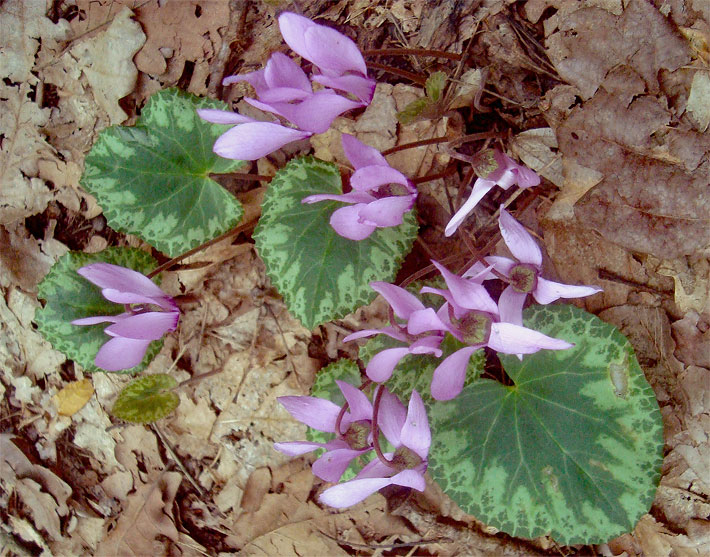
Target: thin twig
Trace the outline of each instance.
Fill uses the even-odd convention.
[[[399,76],[409,80],[422,86],[426,86],[426,78],[415,73],[381,64],[374,62],[368,62],[367,66],[373,69],[377,69],[391,73]]]
[[[456,173],[457,169],[455,165],[451,165],[445,170],[441,172],[414,178],[410,181],[415,184],[419,184],[447,177],[452,175]]]
[[[262,175],[258,174],[246,173],[230,173],[229,176],[237,179],[246,180],[263,181],[270,182],[273,178],[273,176]]]
[[[186,478],[200,494],[204,498],[208,497],[206,491],[198,484],[185,467],[182,462],[173,449],[173,448],[156,424],[149,424],[149,427],[158,435],[169,454],[171,458],[180,469]]]
[[[364,56],[378,56],[382,55],[405,56],[409,55],[422,56],[429,56],[449,59],[456,61],[460,61],[463,55],[434,49],[414,48],[384,48],[382,49],[373,49],[364,51]]]
[[[385,156],[404,150],[418,147],[446,142],[450,142],[454,140],[446,136],[442,136],[433,138],[421,140],[400,145],[387,149],[381,153],[384,157]]]

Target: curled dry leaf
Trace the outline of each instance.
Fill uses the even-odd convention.
[[[72,382],[67,385],[53,397],[57,406],[59,415],[71,416],[80,410],[90,399],[94,392],[93,385],[89,379],[84,379]]]

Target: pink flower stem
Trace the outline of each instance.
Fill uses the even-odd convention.
[[[335,432],[338,438],[343,437],[344,433],[340,429],[341,422],[349,406],[348,402],[346,400],[336,419],[335,428]],[[367,377],[360,386],[358,390],[362,391],[369,386],[373,382]]]
[[[380,431],[377,422],[381,398],[384,391],[384,386],[378,386],[373,403],[372,436],[373,434],[373,447],[378,457],[382,463],[390,467],[393,467],[393,463],[384,456],[379,443],[379,435]]]

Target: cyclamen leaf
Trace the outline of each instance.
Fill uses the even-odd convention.
[[[329,220],[332,212],[344,205],[338,201],[328,201],[302,205],[301,199],[314,194],[342,194],[341,177],[337,166],[311,157],[293,159],[270,182],[262,207],[262,214],[254,235],[257,249],[266,266],[266,272],[284,298],[290,312],[310,329],[320,324],[343,316],[372,301],[377,294],[368,286],[371,281],[390,281],[394,279],[402,261],[411,248],[417,231],[416,219],[412,211],[406,214],[402,226],[387,228],[377,228],[369,238],[357,242],[339,236],[330,225]]]
[[[212,124],[199,119],[196,108],[228,109],[226,103],[197,97],[174,89],[167,89],[152,95],[134,127],[114,126],[103,130],[85,160],[85,170],[81,180],[82,186],[96,197],[110,226],[117,230],[137,235],[172,258],[213,238],[235,226],[242,217],[243,210],[238,200],[209,177],[209,173],[218,174],[236,171],[244,162],[224,159],[211,152],[214,141],[230,127]]]
[[[525,326],[577,344],[573,349],[541,352],[525,356],[521,363],[515,356],[501,356],[502,365],[515,384],[509,387],[485,378],[466,387],[456,400],[432,406],[429,417],[434,437],[431,449],[429,470],[435,481],[469,514],[511,535],[530,538],[546,534],[563,544],[602,543],[631,530],[651,506],[660,477],[663,445],[662,422],[658,404],[626,338],[614,327],[571,305],[535,306],[525,311]]]
[[[129,383],[120,393],[111,411],[113,415],[123,420],[135,423],[149,423],[154,422],[165,417],[175,410],[179,404],[179,397],[175,392],[170,390],[177,386],[177,381],[171,376],[164,374],[156,374],[141,377]]]
[[[38,287],[38,298],[45,300],[45,306],[37,310],[34,318],[40,333],[57,350],[80,365],[88,372],[106,371],[94,365],[94,359],[101,346],[112,338],[103,332],[110,323],[83,326],[71,325],[72,320],[97,315],[117,315],[124,311],[123,306],[106,300],[101,293],[101,289],[79,275],[76,270],[87,264],[101,262],[110,263],[133,269],[142,273],[147,274],[157,266],[157,262],[148,254],[137,249],[113,247],[96,254],[88,254],[81,252],[69,252],[61,257],[52,267]],[[162,339],[151,342],[141,365],[117,373],[137,373],[143,370],[161,349],[163,343]]]

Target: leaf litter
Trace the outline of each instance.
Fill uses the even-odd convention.
[[[627,333],[661,404],[665,425],[666,454],[661,483],[652,509],[631,533],[594,548],[557,548],[550,539],[520,540],[504,537],[462,512],[432,484],[424,494],[406,498],[375,496],[344,513],[321,508],[314,501],[324,486],[309,473],[309,457],[289,461],[270,447],[274,440],[303,438],[304,431],[276,404],[276,396],[307,393],[316,371],[338,355],[337,340],[365,319],[375,323],[384,316],[377,302],[340,322],[308,332],[291,316],[270,284],[246,234],[191,257],[182,269],[165,275],[163,285],[171,295],[184,297],[186,311],[180,328],[148,370],[186,382],[177,412],[153,427],[115,424],[106,413],[129,378],[96,374],[89,378],[50,347],[32,328],[37,282],[67,247],[56,238],[59,214],[70,215],[70,235],[87,226],[83,245],[141,245],[134,238],[100,236],[92,224],[102,209],[78,185],[84,156],[101,128],[130,119],[153,91],[177,84],[197,94],[220,94],[231,102],[238,88],[221,92],[222,76],[256,69],[275,47],[275,9],[268,2],[238,7],[226,2],[123,2],[95,1],[57,2],[48,18],[45,1],[7,1],[0,8],[2,45],[5,81],[0,87],[3,191],[0,197],[1,387],[3,433],[0,511],[13,547],[45,554],[215,554],[240,550],[249,555],[286,554],[398,553],[519,555],[593,552],[605,555],[701,555],[708,551],[710,504],[710,397],[708,393],[710,312],[708,159],[707,10],[702,1],[678,0],[658,9],[648,2],[530,0],[511,6],[495,1],[458,8],[447,2],[430,9],[420,0],[399,0],[390,6],[365,2],[312,3],[306,12],[360,31],[359,43],[367,48],[404,46],[462,51],[478,28],[458,108],[444,120],[398,125],[395,114],[424,91],[395,79],[379,85],[375,101],[359,117],[338,119],[335,127],[383,150],[427,138],[495,128],[511,136],[511,150],[546,179],[545,193],[528,204],[525,223],[543,234],[551,269],[562,281],[599,284],[606,292],[582,303]],[[442,171],[451,163],[450,154],[433,145],[391,156],[393,166],[416,177]],[[96,394],[77,412],[60,412],[52,400],[74,382],[91,383]],[[459,183],[442,178],[424,187],[444,224]],[[316,156],[345,163],[336,134],[324,134],[311,140]],[[423,75],[453,68],[431,58],[386,59]]]

